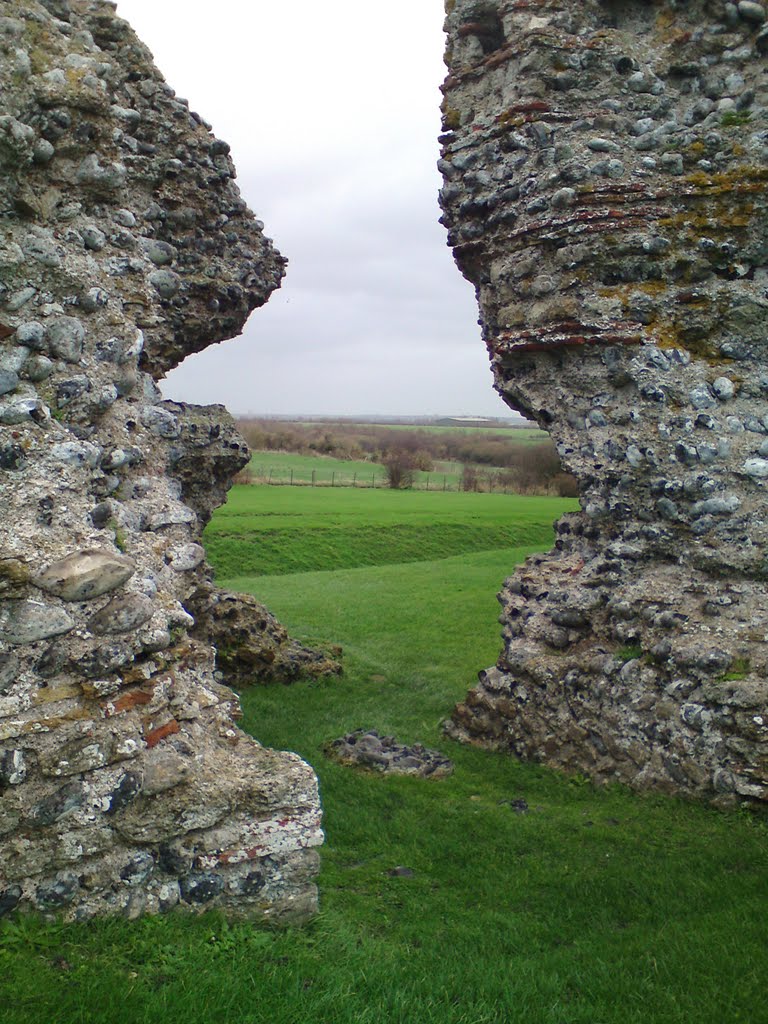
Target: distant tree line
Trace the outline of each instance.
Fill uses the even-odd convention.
[[[238,419],[238,427],[252,449],[264,451],[280,451],[329,456],[341,460],[370,461],[384,466],[389,485],[394,488],[411,487],[416,471],[432,472],[438,462],[448,461],[463,464],[461,486],[464,491],[508,490],[520,493],[545,493],[573,496],[578,494],[574,478],[563,471],[556,449],[547,435],[542,432],[540,441],[511,428],[502,432],[489,432],[479,428],[436,431],[417,427],[398,429],[374,423],[282,421],[249,417]]]

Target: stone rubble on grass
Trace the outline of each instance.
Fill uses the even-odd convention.
[[[326,746],[325,752],[328,757],[341,763],[355,766],[386,774],[400,774],[432,779],[444,778],[453,773],[454,765],[450,760],[438,751],[426,748],[422,744],[404,745],[399,743],[391,736],[381,736],[377,731],[359,729],[335,740]]]
[[[217,672],[225,684],[238,690],[254,685],[277,683],[288,684],[308,675],[315,678],[341,675],[342,669],[340,661],[341,649],[335,646],[328,652],[308,647],[292,639],[277,619],[251,595],[239,594],[204,584],[188,600],[187,607],[196,620],[191,634],[205,636],[215,647]]]

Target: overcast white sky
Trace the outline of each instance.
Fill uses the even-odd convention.
[[[377,5],[355,0],[120,0],[117,7],[149,47],[166,78],[232,147],[240,189],[289,263],[287,278],[265,307],[254,311],[242,337],[188,359],[162,385],[167,397],[200,403],[223,402],[235,413],[274,414],[508,415],[510,411],[495,394],[477,320],[473,289],[458,273],[446,244],[437,202],[440,83],[443,77],[443,0],[391,0]]]

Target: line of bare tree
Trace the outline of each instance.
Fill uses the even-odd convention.
[[[282,451],[331,456],[337,459],[370,461],[384,466],[390,488],[412,487],[416,471],[433,472],[436,462],[447,461],[462,463],[463,467],[460,485],[464,491],[496,490],[576,496],[577,490],[574,478],[564,472],[554,446],[548,436],[542,432],[540,440],[513,428],[497,432],[486,431],[480,428],[436,431],[416,428],[398,429],[374,423],[280,421],[248,417],[238,420],[238,427],[252,449],[264,451]]]

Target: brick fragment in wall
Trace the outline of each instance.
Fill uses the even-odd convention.
[[[530,559],[506,582],[501,595],[504,650],[454,712],[448,728],[456,737],[603,780],[683,794],[726,806],[768,799],[768,517],[768,363],[764,343],[768,296],[768,93],[765,85],[768,21],[762,4],[603,2],[597,0],[453,1],[447,5],[447,78],[443,87],[442,216],[458,267],[475,286],[495,387],[504,400],[551,432],[564,466],[578,479],[581,511],[559,521],[554,551]]]
[[[250,311],[265,302],[284,276],[284,262],[237,191],[228,148],[168,85],[127,23],[103,0],[25,0],[0,6],[0,181],[3,229],[0,247],[0,871],[0,915],[31,908],[72,918],[216,907],[273,921],[302,920],[314,911],[320,812],[315,774],[297,756],[267,750],[237,729],[238,697],[219,682],[212,639],[188,611],[193,594],[213,592],[200,533],[249,454],[225,409],[163,401],[154,382],[188,355],[239,333]],[[292,642],[271,617],[272,665]],[[245,635],[248,617],[269,614],[247,602],[238,615]]]

